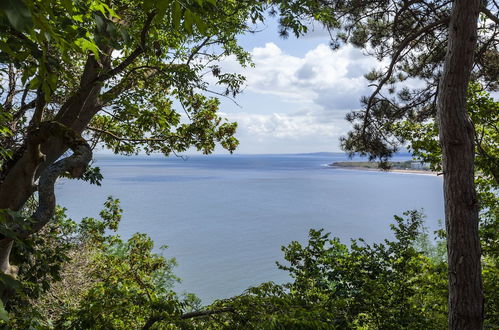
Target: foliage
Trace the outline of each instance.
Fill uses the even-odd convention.
[[[499,248],[496,235],[492,235],[493,227],[497,225],[499,205],[499,199],[496,192],[499,187],[498,175],[499,171],[499,126],[499,102],[494,100],[487,91],[485,91],[480,83],[474,82],[469,84],[468,93],[468,112],[474,124],[475,137],[475,183],[478,191],[482,212],[482,229],[488,229],[489,233],[482,232],[482,248],[490,252]],[[438,142],[438,127],[435,121],[420,123],[409,121],[394,123],[392,129],[406,141],[410,150],[414,156],[429,164],[436,171],[441,171],[441,149]]]
[[[181,314],[182,304],[171,290],[171,284],[162,286],[157,285],[158,278],[167,278],[171,281],[176,278],[171,275],[171,269],[174,265],[174,261],[165,259],[152,253],[153,242],[143,234],[136,234],[126,242],[113,242],[105,247],[104,251],[96,254],[92,263],[92,268],[89,272],[90,277],[97,280],[83,296],[79,306],[62,316],[62,327],[79,328],[104,328],[108,329],[125,328],[138,328],[144,325],[149,318],[156,314],[165,314],[174,319]]]
[[[160,152],[167,155],[193,148],[210,154],[217,143],[232,152],[238,143],[234,136],[237,125],[219,117],[219,99],[206,97],[207,93],[233,97],[242,91],[244,76],[221,71],[218,61],[233,54],[242,65],[252,65],[248,53],[237,45],[237,36],[249,29],[249,23],[264,19],[265,10],[280,16],[283,37],[290,31],[298,35],[307,31],[307,22],[320,21],[329,29],[337,29],[333,48],[346,41],[390,62],[385,71],[373,71],[365,77],[377,85],[373,94],[363,100],[365,108],[348,116],[355,128],[342,142],[346,151],[362,153],[385,160],[408,139],[415,153],[438,168],[440,161],[434,102],[445,47],[450,1],[245,1],[185,0],[106,1],[24,0],[0,3],[0,76],[3,82],[0,87],[0,190],[11,192],[2,179],[20,172],[26,177],[9,180],[30,194],[41,163],[45,168],[61,156],[65,150],[49,150],[56,144],[38,142],[32,147],[30,135],[42,121],[55,120],[84,136],[94,148],[101,145],[121,154]],[[421,232],[422,217],[416,212],[407,213],[407,219],[396,218],[395,240],[370,245],[359,239],[347,246],[319,231],[311,231],[308,246],[295,242],[283,249],[288,265],[278,265],[295,279],[287,285],[263,284],[240,296],[212,304],[206,313],[188,314],[199,306],[195,297],[179,298],[172,290],[174,260],[154,254],[152,241],[140,233],[125,241],[106,232],[117,229],[121,211],[116,201],[108,200],[99,220],[86,217],[79,225],[67,218],[61,208],[40,233],[17,241],[11,261],[19,266],[17,295],[9,305],[10,321],[0,305],[0,320],[14,328],[132,328],[152,326],[167,328],[436,328],[446,327],[446,261],[438,251],[429,247]],[[483,276],[487,300],[486,321],[492,327],[498,324],[497,209],[497,104],[477,85],[471,85],[468,106],[477,134],[477,182],[483,207]],[[475,78],[489,89],[497,88],[497,49],[496,24],[490,19],[481,19]],[[23,215],[17,208],[2,211],[2,239],[13,239],[11,222]],[[11,171],[23,158],[27,147],[45,151],[49,157],[25,161],[23,171]],[[97,168],[89,168],[82,178],[98,185],[102,177]],[[412,78],[422,79],[426,86],[412,90],[402,84]],[[8,274],[1,274],[2,284],[14,281]],[[33,208],[25,203],[24,216],[29,217]],[[215,84],[207,84],[207,75]]]
[[[136,234],[126,241],[111,233],[117,230],[122,213],[117,200],[109,198],[105,203],[99,219],[85,218],[78,224],[67,218],[63,209],[59,209],[51,225],[45,227],[42,233],[17,246],[14,256],[19,268],[19,280],[21,284],[17,295],[9,305],[11,319],[9,325],[16,328],[40,327],[45,328],[57,327],[68,328],[121,328],[140,327],[151,317],[166,316],[180,323],[179,316],[183,310],[191,310],[200,303],[194,295],[179,297],[173,292],[173,284],[180,280],[171,272],[175,264],[175,259],[167,259],[153,252],[153,244],[150,238],[142,234]]]
[[[285,1],[220,1],[212,0],[138,1],[120,0],[103,2],[99,0],[69,1],[50,0],[44,1],[23,0],[2,2],[0,9],[0,78],[5,81],[0,98],[3,102],[0,129],[2,159],[15,152],[25,140],[28,129],[42,120],[54,119],[72,127],[79,133],[83,130],[93,146],[103,145],[117,153],[132,154],[140,151],[170,153],[181,152],[193,147],[205,153],[211,153],[217,143],[232,152],[238,143],[234,136],[237,124],[227,122],[218,115],[219,100],[205,96],[212,93],[217,96],[235,96],[242,91],[244,79],[241,75],[222,71],[218,61],[232,54],[242,66],[251,65],[250,55],[237,44],[237,35],[251,30],[251,24],[263,20],[266,9],[279,16],[284,27],[298,35],[307,31],[307,25],[301,20],[310,15],[320,17],[326,25],[334,25],[334,19],[328,11],[321,11],[318,5],[303,6]],[[74,124],[75,119],[70,109],[75,106],[83,107],[81,118],[84,127]],[[75,105],[73,101],[86,95],[86,103]]]
[[[307,246],[294,241],[282,250],[288,265],[279,264],[279,268],[288,271],[294,282],[282,286],[271,283],[266,283],[251,289],[244,295],[215,303],[213,307],[229,306],[238,312],[219,317],[227,328],[320,329],[336,328],[383,329],[416,328],[435,329],[446,328],[446,263],[440,259],[431,259],[415,246],[421,234],[423,219],[422,215],[415,211],[405,213],[405,218],[395,217],[396,225],[392,226],[396,240],[387,240],[382,244],[368,244],[361,239],[352,241],[349,247],[322,231],[311,230]]]
[[[238,143],[234,136],[236,125],[222,120],[217,113],[219,103],[214,99],[203,96],[198,92],[208,90],[208,84],[202,80],[207,72],[212,72],[216,83],[227,87],[224,93],[234,95],[240,91],[244,77],[220,71],[215,61],[229,55],[235,55],[242,65],[250,64],[248,54],[237,45],[235,37],[247,28],[245,20],[250,7],[233,2],[199,1],[124,1],[104,2],[97,0],[77,1],[52,1],[3,1],[0,13],[0,60],[3,66],[2,77],[10,82],[3,94],[2,134],[11,138],[5,137],[2,146],[8,147],[1,153],[14,152],[26,131],[26,125],[33,125],[28,111],[39,103],[43,112],[36,115],[45,120],[55,116],[68,106],[72,96],[82,92],[85,86],[97,83],[104,87],[97,105],[97,115],[88,126],[88,135],[94,146],[101,143],[118,153],[131,154],[139,151],[171,153],[185,150],[192,146],[207,153],[212,151],[216,141],[232,152]],[[110,70],[86,82],[85,67],[93,59]],[[173,108],[173,99],[181,103],[182,112]],[[185,110],[188,120],[181,122],[181,115]],[[214,46],[220,51],[213,52]]]
[[[499,197],[497,193],[499,186],[498,176],[499,170],[499,132],[498,128],[499,118],[499,102],[495,101],[483,88],[477,81],[469,84],[468,93],[468,112],[474,124],[475,134],[475,182],[481,207],[480,222],[480,238],[483,258],[482,265],[483,269],[482,273],[486,295],[486,320],[492,324],[499,324],[499,316],[496,312],[499,308],[499,303],[496,297],[499,268],[497,262],[499,258],[499,237],[497,231],[499,224]],[[438,141],[438,127],[434,121],[423,123],[405,121],[393,125],[393,130],[407,141],[411,152],[420,159],[430,164],[433,169],[441,171],[441,151]]]
[[[174,292],[173,285],[178,279],[173,273],[175,259],[167,259],[153,252],[153,243],[146,235],[136,233],[126,242],[111,232],[117,230],[121,213],[117,200],[108,199],[99,219],[85,218],[78,224],[67,218],[60,208],[52,226],[46,227],[41,235],[25,245],[33,245],[28,255],[23,248],[16,249],[15,256],[19,263],[20,292],[9,306],[10,326],[18,328],[100,328],[119,329],[144,327],[182,329],[230,328],[309,329],[387,329],[410,328],[441,329],[446,327],[447,276],[446,251],[442,240],[444,231],[439,231],[439,240],[432,242],[423,226],[424,217],[417,211],[406,212],[403,217],[395,217],[396,224],[391,226],[395,238],[381,243],[369,244],[362,239],[354,240],[348,246],[320,230],[311,230],[307,244],[293,242],[282,248],[286,262],[277,266],[291,275],[292,282],[285,284],[265,283],[250,289],[242,295],[218,301],[200,310],[199,300],[192,295],[180,296]],[[487,256],[484,262],[484,280],[487,302],[486,326],[498,325],[496,311],[497,267],[496,260]]]

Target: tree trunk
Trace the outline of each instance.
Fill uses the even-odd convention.
[[[445,214],[447,235],[449,294],[449,312],[448,317],[449,329],[481,329],[483,321],[483,297],[481,277],[480,246],[478,231],[478,206],[474,183],[474,140],[473,125],[467,113],[466,92],[472,68],[477,36],[477,22],[481,0],[454,0],[449,27],[448,47],[441,79],[437,105],[443,161],[444,181]]]
[[[27,140],[25,147],[20,149],[19,157],[0,180],[0,209],[20,210],[28,199],[36,190],[35,181],[67,151],[69,147],[68,142],[61,136],[54,135],[45,140],[32,143]],[[109,70],[111,65],[111,56],[112,49],[108,47],[101,47],[105,50],[101,56],[101,61],[97,62],[93,56],[89,56],[86,63],[84,72],[80,80],[80,88],[63,106],[54,119],[57,122],[69,128],[78,136],[80,135],[92,118],[100,108],[99,99],[103,84],[99,82],[92,83],[103,70]],[[12,239],[0,234],[0,272],[15,276],[18,269],[9,263],[12,246]],[[0,287],[0,298],[4,300],[12,293]],[[46,223],[38,222],[43,225]]]

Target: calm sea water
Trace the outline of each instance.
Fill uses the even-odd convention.
[[[167,257],[175,256],[179,264],[175,273],[184,280],[177,290],[196,293],[205,303],[242,293],[247,287],[267,281],[285,282],[289,279],[286,273],[277,269],[274,262],[282,259],[281,246],[295,240],[305,242],[310,228],[318,229],[322,228],[346,242],[351,238],[364,237],[368,242],[379,241],[392,236],[389,227],[394,215],[410,209],[423,209],[427,217],[427,227],[431,230],[438,229],[438,220],[443,218],[442,178],[434,176],[415,174],[374,172],[332,168],[324,165],[335,161],[348,160],[344,154],[311,154],[307,155],[232,155],[192,156],[187,159],[139,156],[135,157],[97,156],[95,165],[100,167],[105,179],[100,187],[73,180],[63,180],[57,186],[58,203],[68,208],[68,214],[76,220],[85,216],[97,216],[107,196],[111,195],[121,200],[124,213],[119,234],[126,238],[136,232],[149,233],[157,247],[168,244]],[[409,159],[403,155],[396,160]]]

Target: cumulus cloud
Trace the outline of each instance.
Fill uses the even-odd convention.
[[[304,104],[315,104],[327,110],[338,109],[342,110],[359,108],[359,98],[368,93],[367,81],[362,76],[379,63],[375,59],[363,55],[360,50],[347,45],[337,51],[332,51],[327,44],[320,44],[315,48],[306,53],[302,58],[286,54],[277,46],[273,43],[268,43],[263,47],[256,47],[251,52],[255,66],[251,68],[238,69],[234,59],[228,59],[224,64],[227,70],[241,71],[247,78],[247,90],[259,94],[268,94],[279,96],[285,102],[298,102]]]
[[[273,136],[279,138],[284,138],[299,139],[308,136],[316,135],[327,136],[335,136],[342,132],[336,125],[330,125],[339,120],[317,111],[303,111],[289,114],[285,113],[260,114],[242,113],[237,113],[225,114],[225,116],[238,122],[246,134],[260,137],[269,136]]]
[[[350,46],[345,46],[337,51],[332,51],[327,44],[320,44],[300,57],[286,54],[275,44],[270,42],[261,47],[254,48],[251,52],[255,67],[240,68],[234,58],[229,58],[221,64],[224,71],[242,73],[247,79],[246,96],[250,95],[255,100],[243,103],[243,112],[229,112],[225,115],[231,120],[237,121],[239,125],[238,136],[242,142],[241,151],[246,152],[292,152],[315,151],[338,151],[338,137],[348,132],[349,125],[344,119],[345,114],[360,107],[360,97],[369,94],[368,82],[362,76],[379,64],[375,59],[363,55],[361,51]],[[270,97],[279,101],[280,106],[270,105],[265,109],[265,104],[258,104],[255,112],[250,112],[258,102],[258,95]]]

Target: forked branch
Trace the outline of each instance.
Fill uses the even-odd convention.
[[[92,152],[88,143],[71,129],[58,122],[52,121],[41,123],[36,130],[32,132],[34,138],[32,142],[36,143],[51,137],[57,137],[63,140],[66,145],[73,151],[73,154],[54,163],[47,167],[41,174],[38,185],[38,206],[31,218],[32,224],[26,229],[19,229],[19,235],[21,238],[26,237],[38,231],[46,225],[53,216],[55,211],[56,201],[54,190],[55,183],[58,177],[65,173],[69,173],[71,177],[81,177],[86,169],[92,157]]]

